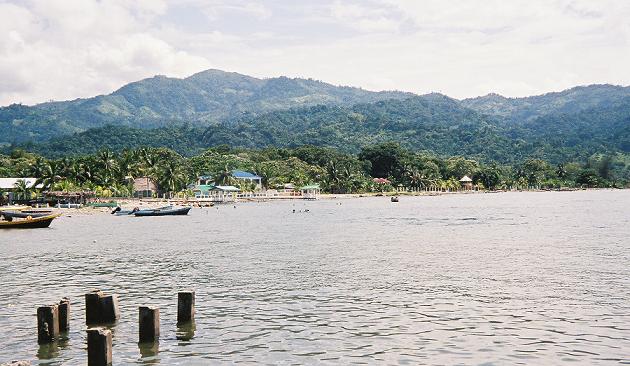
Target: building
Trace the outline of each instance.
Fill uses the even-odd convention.
[[[463,189],[466,190],[473,190],[473,180],[466,175],[460,179],[460,183]]]
[[[321,193],[320,186],[317,184],[310,184],[312,185],[307,185],[300,188],[300,190],[304,199],[317,199],[320,193]]]
[[[151,178],[147,177],[139,177],[134,179],[133,188],[134,194],[133,192],[134,197],[142,198],[153,197],[157,194],[158,188]]]
[[[262,177],[259,176],[255,174],[249,172],[238,170],[234,170],[232,173],[232,177],[236,179],[247,181],[251,183],[255,183],[256,189],[262,189]]]
[[[225,202],[232,201],[236,200],[236,196],[240,191],[237,187],[231,186],[198,185],[192,190],[196,199],[204,201],[205,200],[215,202]]]
[[[36,178],[27,177],[25,178],[0,178],[0,189],[7,191],[11,191],[15,189],[19,181],[24,181],[28,188],[42,188],[42,185],[35,186]]]
[[[21,178],[0,178],[0,190],[4,191],[8,193],[5,198],[11,203],[14,199],[19,199],[22,197],[16,197],[15,194],[16,186],[20,181],[24,181],[29,189],[40,189],[44,187],[40,184],[36,186],[36,178],[30,177],[25,177]]]
[[[197,186],[206,185],[212,185],[214,182],[214,180],[212,176],[210,175],[201,175],[203,176],[199,176],[196,183]]]

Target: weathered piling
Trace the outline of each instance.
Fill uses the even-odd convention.
[[[102,291],[97,290],[92,291],[92,292],[85,294],[85,304],[86,324],[97,324],[101,322],[101,298],[103,295]]]
[[[91,328],[87,330],[88,366],[107,366],[112,364],[112,338],[111,331],[104,328],[97,327],[99,328]]]
[[[118,320],[120,316],[120,314],[117,295],[109,295],[101,297],[102,317],[102,323],[112,323]]]
[[[183,291],[178,293],[178,306],[177,323],[179,324],[192,321],[194,320],[195,296],[195,291]]]
[[[113,323],[118,319],[120,314],[118,304],[118,300],[116,295],[105,295],[101,290],[95,290],[85,295],[86,309],[86,324],[98,324]]]
[[[37,311],[38,333],[38,343],[43,344],[50,343],[57,339],[59,335],[59,330],[58,305],[50,305],[46,306],[38,307]]]
[[[60,302],[58,306],[58,310],[59,332],[68,332],[70,323],[70,303],[69,299],[64,297]]]
[[[158,340],[160,332],[159,308],[151,306],[140,306],[139,309],[139,342],[154,342]]]

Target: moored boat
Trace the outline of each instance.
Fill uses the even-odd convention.
[[[187,215],[191,208],[192,207],[178,207],[169,206],[155,209],[145,209],[139,210],[133,213],[136,217],[153,216],[174,216]]]
[[[21,211],[0,211],[0,216],[4,216],[5,220],[10,221],[14,218],[35,218],[47,216],[52,214],[52,211],[47,211],[27,210],[23,210]]]
[[[0,229],[20,229],[41,228],[45,228],[49,227],[51,223],[56,217],[60,216],[60,214],[50,214],[52,215],[43,216],[35,218],[29,218],[14,220],[0,221]]]

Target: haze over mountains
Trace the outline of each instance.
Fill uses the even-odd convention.
[[[236,147],[295,146],[305,144],[334,147],[349,151],[357,151],[367,144],[393,140],[412,148],[452,155],[464,154],[486,159],[510,161],[529,156],[540,156],[555,160],[578,157],[599,152],[630,152],[630,88],[610,85],[592,85],[526,98],[507,98],[494,94],[459,101],[440,94],[416,95],[399,91],[374,92],[352,87],[340,87],[314,80],[281,78],[262,79],[216,70],[208,70],[183,79],[158,76],[128,84],[111,94],[70,101],[45,103],[33,106],[15,105],[0,108],[0,145],[18,144],[49,155],[89,153],[102,147],[118,149],[143,145],[171,147],[183,153],[193,153],[209,146],[228,144]]]

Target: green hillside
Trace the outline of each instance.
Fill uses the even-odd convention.
[[[235,73],[229,73],[217,70],[208,70],[183,79],[158,76],[131,83],[108,95],[70,101],[45,103],[33,106],[16,105],[0,108],[0,144],[29,141],[40,142],[56,136],[79,132],[107,125],[117,125],[141,128],[152,128],[168,126],[174,123],[188,123],[198,126],[207,126],[211,123],[225,121],[246,115],[313,105],[350,105],[394,98],[407,98],[413,94],[398,92],[371,92],[357,88],[341,87],[309,79],[292,79],[284,77],[265,79],[259,79]]]

